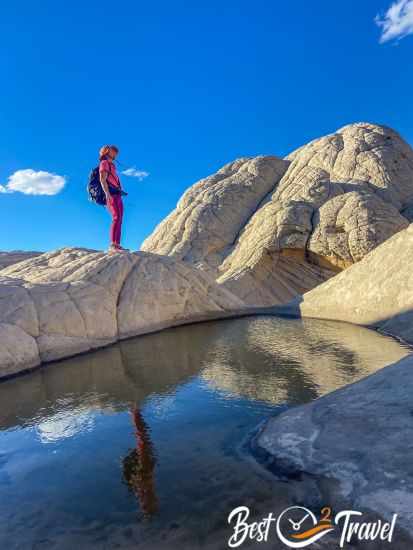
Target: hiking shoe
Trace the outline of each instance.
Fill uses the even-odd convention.
[[[111,244],[108,250],[108,254],[117,253],[130,252],[130,250],[122,247],[122,246],[114,244]]]
[[[113,254],[121,252],[120,251],[116,245],[112,244],[111,244],[108,249],[107,253],[109,254]]]

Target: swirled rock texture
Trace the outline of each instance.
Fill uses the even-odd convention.
[[[269,192],[271,192],[288,167],[288,161],[269,156],[265,157],[260,156],[254,159],[242,158],[226,165],[215,174],[201,180],[188,189],[178,203],[176,208],[158,227],[142,246],[142,250],[170,255],[194,264],[207,270],[217,268],[236,240],[240,231]]]
[[[377,246],[397,232],[407,227],[413,218],[413,150],[397,133],[388,127],[367,123],[357,123],[343,127],[334,133],[313,141],[282,159],[270,156],[239,160],[227,165],[216,174],[197,183],[186,192],[175,209],[142,245],[143,250],[174,256],[212,273],[219,284],[229,289],[250,305],[266,306],[289,302],[292,298],[313,288],[337,273],[359,261]]]
[[[163,328],[206,318],[222,317],[229,311],[243,308],[243,302],[224,288],[218,285],[210,275],[176,259],[143,252],[111,255],[86,249],[67,248],[45,254],[10,266],[0,271],[0,377],[31,368],[43,362],[73,355],[106,345],[129,336],[151,332]]]

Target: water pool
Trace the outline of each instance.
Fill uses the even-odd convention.
[[[242,444],[258,423],[288,406],[309,401],[325,393],[361,378],[406,355],[408,351],[396,341],[369,330],[347,324],[312,320],[281,319],[274,317],[250,317],[234,320],[217,321],[177,328],[123,342],[106,349],[49,365],[33,373],[0,383],[0,549],[110,549],[114,548],[167,549],[226,548],[230,530],[226,519],[233,508],[242,504],[248,506],[259,516],[291,506],[291,484],[279,481],[255,464],[244,452]],[[250,547],[264,548],[259,543]]]

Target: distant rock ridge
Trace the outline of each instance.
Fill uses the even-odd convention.
[[[0,270],[4,268],[24,260],[41,255],[43,252],[27,251],[16,250],[14,251],[4,252],[0,251]]]

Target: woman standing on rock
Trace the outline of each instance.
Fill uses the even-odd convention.
[[[110,235],[111,243],[109,248],[109,252],[122,252],[129,251],[120,245],[121,237],[121,232],[123,217],[123,206],[122,195],[126,193],[122,192],[120,180],[117,174],[114,162],[119,150],[115,145],[104,145],[99,152],[99,175],[101,184],[106,197],[106,205],[112,217],[112,222],[110,230]]]

